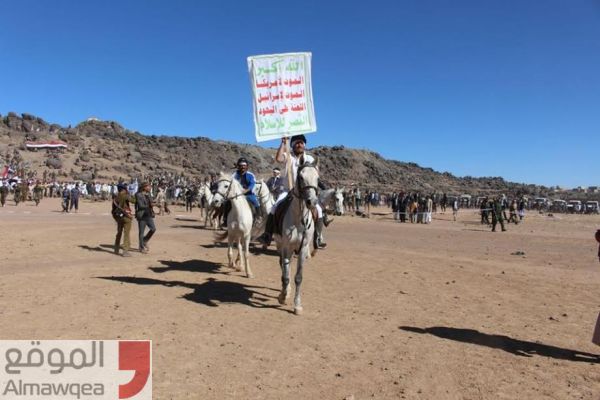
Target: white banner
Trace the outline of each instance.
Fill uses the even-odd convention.
[[[311,53],[286,53],[282,54],[265,55],[248,57],[248,65],[252,87],[254,116],[256,140],[260,142],[298,134],[304,134],[316,131],[316,124],[313,101],[311,79]]]

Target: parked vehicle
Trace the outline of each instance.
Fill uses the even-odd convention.
[[[583,210],[583,205],[581,201],[579,200],[569,200],[567,205],[567,209],[569,213],[581,213]]]
[[[556,199],[552,201],[552,205],[550,209],[554,212],[559,212],[564,213],[568,210],[566,201],[561,199]]]
[[[585,205],[585,213],[588,214],[599,214],[600,212],[600,206],[598,201],[587,201]]]

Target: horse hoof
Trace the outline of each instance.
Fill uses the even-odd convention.
[[[282,305],[286,304],[286,295],[284,295],[283,293],[279,295],[278,298],[279,303]]]
[[[254,275],[252,274],[247,274],[247,278],[252,279],[254,278]]]
[[[295,307],[294,310],[294,314],[297,315],[301,315],[303,312],[303,307],[299,306],[301,307]]]

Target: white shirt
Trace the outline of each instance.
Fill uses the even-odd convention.
[[[300,158],[291,153],[291,157],[286,153],[284,153],[285,159],[286,159],[285,164],[284,176],[282,176],[283,180],[283,186],[285,191],[287,192],[291,190],[295,184],[297,177],[297,172],[300,165],[299,163],[299,159]],[[288,164],[291,160],[292,188],[289,187],[289,183],[287,177],[287,172],[289,167]],[[304,162],[313,163],[315,162],[314,157],[305,153],[304,154]]]

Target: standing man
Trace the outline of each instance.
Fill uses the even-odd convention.
[[[71,190],[71,200],[70,209],[71,211],[74,207],[76,214],[78,211],[78,203],[81,192],[79,188],[79,184],[77,182],[74,187]]]
[[[499,221],[502,231],[506,231],[504,224],[504,220],[502,210],[503,212],[502,205],[502,198],[499,196],[494,199],[492,207],[492,232],[496,232],[496,226]]]
[[[165,211],[166,197],[164,189],[161,187],[159,187],[157,196],[156,197],[156,201],[158,205],[159,209],[159,215],[162,216],[164,215]]]
[[[453,216],[453,220],[456,221],[458,213],[459,208],[459,204],[457,196],[456,198],[455,196],[452,205]]]
[[[283,192],[284,188],[283,180],[281,176],[281,172],[279,167],[275,167],[273,170],[273,176],[269,178],[266,183],[269,190],[273,196],[274,199],[278,199],[279,195]]]
[[[490,224],[489,217],[488,200],[486,196],[482,201],[480,205],[481,215],[481,224],[491,225]]]
[[[193,202],[195,198],[195,188],[193,187],[187,187],[185,193],[184,197],[185,197],[186,208],[186,212],[192,212],[193,204]]]
[[[140,186],[140,190],[136,193],[135,197],[136,219],[138,220],[139,238],[139,249],[141,253],[147,253],[149,250],[148,242],[156,231],[154,220],[155,215],[154,213],[152,200],[150,196],[150,184],[145,182]],[[146,227],[150,228],[149,229],[148,233],[144,236]]]
[[[1,207],[5,207],[5,205],[9,190],[6,182],[0,181],[0,201]]]
[[[127,185],[122,183],[117,186],[118,193],[117,196],[113,199],[112,212],[113,217],[117,223],[117,233],[114,246],[114,253],[118,255],[121,247],[121,240],[123,237],[123,250],[122,257],[130,257],[130,234],[132,219],[132,215],[130,205],[135,200],[129,195]]]
[[[447,205],[448,199],[446,193],[444,192],[442,196],[441,203],[441,211],[445,213]]]
[[[64,184],[64,188],[62,191],[62,202],[63,212],[69,213],[69,205],[71,193],[66,184]]]
[[[44,187],[41,184],[38,180],[33,190],[33,199],[37,207],[39,204],[43,196],[44,191]]]

